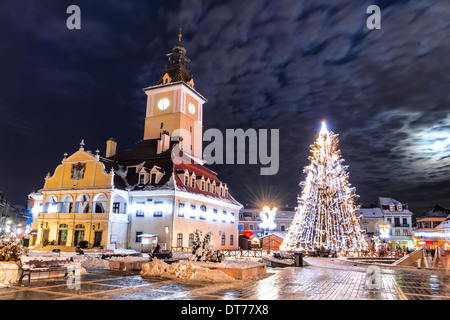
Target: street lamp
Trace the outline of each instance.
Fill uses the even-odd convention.
[[[258,226],[264,230],[267,230],[267,232],[276,228],[276,224],[274,221],[277,209],[277,207],[274,207],[270,208],[269,206],[265,205],[260,213],[260,217],[262,221]],[[268,240],[269,244],[269,248],[268,249],[270,253],[270,234]]]

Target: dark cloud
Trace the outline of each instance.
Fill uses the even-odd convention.
[[[318,134],[321,120],[326,119],[330,130],[339,133],[342,155],[349,167],[351,181],[364,203],[372,202],[377,196],[391,196],[411,204],[411,209],[421,211],[436,203],[450,208],[448,177],[450,172],[450,103],[447,92],[450,84],[449,36],[450,6],[445,0],[401,1],[312,1],[237,1],[108,1],[77,1],[82,10],[82,31],[70,32],[65,26],[67,2],[52,2],[39,6],[30,1],[19,1],[6,4],[0,14],[0,37],[5,40],[0,49],[0,65],[3,75],[0,91],[0,110],[6,110],[1,134],[11,133],[25,152],[10,143],[4,144],[2,153],[9,154],[8,165],[20,168],[30,166],[18,177],[0,169],[0,189],[11,192],[18,202],[34,184],[40,187],[46,172],[52,170],[64,152],[73,152],[82,138],[89,145],[102,151],[106,137],[116,136],[120,148],[130,147],[142,138],[145,96],[139,89],[155,83],[166,63],[166,54],[176,42],[179,25],[183,26],[183,42],[188,51],[196,87],[209,101],[205,107],[204,128],[280,128],[280,171],[275,177],[261,177],[258,166],[211,166],[229,185],[237,198],[244,203],[256,202],[265,197],[284,203],[295,204],[299,181],[304,180],[303,167],[308,164],[309,148]],[[366,8],[377,3],[382,9],[382,29],[370,31],[366,27]],[[39,154],[29,166],[28,154]],[[39,138],[40,148],[29,143]]]

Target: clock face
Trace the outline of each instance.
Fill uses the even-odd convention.
[[[170,104],[169,100],[167,98],[164,98],[160,99],[158,103],[158,107],[160,110],[164,110],[168,108]]]
[[[192,114],[196,113],[195,112],[195,106],[194,104],[190,102],[188,105],[189,112]]]

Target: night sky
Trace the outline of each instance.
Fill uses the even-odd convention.
[[[86,150],[105,152],[107,138],[115,137],[119,150],[131,148],[143,137],[146,96],[141,89],[154,84],[163,72],[167,61],[166,55],[177,42],[179,25],[183,27],[183,44],[187,50],[196,90],[209,100],[204,109],[204,129],[280,129],[280,170],[276,176],[260,176],[260,165],[210,165],[222,180],[228,183],[232,195],[243,204],[259,204],[263,201],[272,201],[279,206],[294,205],[301,190],[298,183],[306,178],[302,168],[309,164],[310,146],[318,136],[321,121],[326,119],[328,129],[339,134],[342,156],[349,167],[350,180],[360,198],[360,204],[368,205],[379,196],[392,197],[404,203],[417,215],[437,204],[450,209],[450,2],[446,0],[426,1],[293,0],[169,1],[78,0],[70,1],[53,0],[31,1],[0,1],[0,189],[13,204],[25,204],[28,192],[42,188],[47,171],[52,173],[65,154],[78,151],[80,141],[84,138]],[[81,8],[81,30],[70,30],[66,28],[67,6],[75,4]],[[368,5],[378,5],[381,9],[381,30],[367,30]]]

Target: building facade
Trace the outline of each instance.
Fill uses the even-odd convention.
[[[0,191],[0,238],[20,238],[20,239],[29,237],[31,225],[31,217],[23,207],[16,205],[12,205],[7,199],[5,195]]]
[[[400,202],[392,198],[384,197],[379,197],[376,204],[369,207],[363,207],[359,209],[358,214],[360,221],[361,228],[366,231],[366,239],[373,250],[377,249],[379,245],[383,245],[391,250],[401,249],[406,251],[410,251],[414,249],[414,243],[412,239],[412,217],[413,213],[408,209],[408,205]]]
[[[283,239],[295,215],[295,208],[291,207],[287,207],[278,208],[274,218],[275,228],[269,230],[260,227],[262,220],[260,216],[263,207],[247,206],[242,208],[239,214],[239,235],[240,247],[244,249],[257,248],[263,247],[262,238],[270,234],[274,234],[279,239]]]
[[[81,241],[87,241],[89,247],[127,248],[146,251],[152,249],[157,243],[165,250],[179,250],[191,247],[196,229],[204,235],[211,233],[211,244],[220,249],[236,249],[238,245],[238,217],[241,206],[229,193],[227,184],[219,180],[216,173],[205,167],[202,157],[202,130],[204,97],[194,89],[194,83],[189,71],[189,61],[180,37],[179,42],[168,55],[168,64],[156,84],[143,89],[147,99],[143,140],[139,141],[135,148],[117,152],[117,142],[111,138],[106,143],[106,153],[101,157],[99,149],[94,153],[85,150],[83,140],[78,150],[70,156],[66,154],[53,173],[46,176],[43,189],[28,196],[33,202],[33,227],[36,244],[54,243],[63,246],[79,246]]]
[[[435,249],[439,245],[443,245],[447,251],[449,249],[450,241],[450,235],[445,228],[446,224],[444,221],[448,221],[448,217],[450,217],[450,211],[437,205],[434,206],[434,207],[424,213],[416,219],[416,223],[413,232],[413,241],[417,247],[425,246],[430,250]]]

